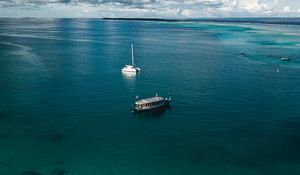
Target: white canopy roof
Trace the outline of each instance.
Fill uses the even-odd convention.
[[[152,103],[162,101],[165,99],[161,97],[153,97],[151,98],[143,99],[136,101],[136,104],[141,104]]]

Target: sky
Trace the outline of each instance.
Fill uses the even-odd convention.
[[[136,17],[159,18],[212,18],[235,17],[300,17],[300,0],[0,0],[0,17],[20,17],[53,18],[90,18],[113,17]]]

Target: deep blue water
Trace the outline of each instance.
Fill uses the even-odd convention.
[[[298,175],[300,170],[300,25],[286,25],[245,23],[191,22],[187,23],[128,21],[106,21],[95,19],[0,19],[0,175],[94,175],[133,174],[156,175],[160,174],[251,175]],[[143,97],[153,96],[156,92],[163,96],[172,95],[171,108],[163,112],[155,113],[133,114],[132,107],[136,95]],[[136,64],[143,70],[135,78],[122,75],[121,68],[130,61],[130,43],[135,45]],[[281,57],[288,57],[293,60],[289,62],[279,61]],[[246,56],[241,56],[239,52],[244,52]]]

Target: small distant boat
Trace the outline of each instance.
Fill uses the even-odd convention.
[[[240,55],[244,57],[248,56],[243,52],[240,52]]]
[[[134,55],[133,44],[131,44],[132,54],[132,64],[130,65],[126,65],[122,68],[122,72],[127,73],[128,72],[132,73],[132,72],[136,73],[140,71],[140,68],[136,67],[134,64]]]
[[[291,61],[291,59],[287,57],[283,57],[282,56],[281,61]]]
[[[151,98],[141,99],[137,98],[139,97],[137,96],[135,104],[134,111],[138,112],[139,111],[145,111],[152,110],[161,109],[165,107],[168,107],[170,102],[171,102],[171,97],[167,98],[161,97],[156,94],[156,96]]]

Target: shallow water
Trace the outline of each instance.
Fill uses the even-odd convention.
[[[0,174],[11,175],[41,175],[149,174],[201,174],[220,175],[248,174],[297,175],[300,170],[300,48],[299,26],[283,25],[203,22],[197,23],[182,23],[127,21],[104,21],[96,19],[0,19],[0,149]],[[156,92],[163,96],[172,95],[171,108],[163,112],[154,113],[132,114],[132,106],[136,95],[143,97],[153,96]],[[142,70],[140,74],[134,77],[121,74],[121,68],[130,61],[130,43],[135,45],[136,62]],[[281,57],[291,57],[291,62],[280,62]],[[247,56],[242,56],[239,52],[244,52]]]

